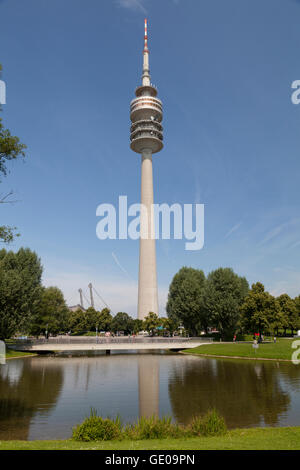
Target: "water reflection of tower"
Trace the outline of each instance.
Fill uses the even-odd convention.
[[[153,415],[159,415],[159,356],[149,355],[145,354],[140,356],[138,360],[138,371],[139,393],[139,416],[149,417]]]

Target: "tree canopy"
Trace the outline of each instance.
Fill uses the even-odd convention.
[[[282,321],[282,317],[280,317],[280,312],[277,308],[277,305],[274,297],[266,291],[263,284],[259,282],[253,284],[240,309],[242,317],[241,318],[241,325],[248,331],[253,333],[257,332],[261,334],[271,327],[273,322],[279,322],[278,324]]]
[[[9,338],[17,331],[21,332],[27,329],[32,317],[36,313],[40,300],[42,287],[41,284],[42,267],[41,262],[36,253],[27,248],[22,248],[15,253],[12,251],[0,250],[0,338]]]
[[[144,330],[148,332],[150,336],[153,336],[155,333],[158,326],[160,326],[160,320],[157,314],[153,312],[149,312],[149,314],[144,318],[143,325]]]
[[[30,323],[30,333],[37,336],[43,334],[47,331],[47,334],[56,334],[67,331],[68,325],[69,310],[67,307],[63,294],[59,288],[55,287],[42,287],[41,291],[40,300],[37,305],[37,307]]]
[[[180,322],[191,334],[195,334],[202,328],[208,328],[207,319],[205,316],[203,308],[203,292],[205,284],[205,276],[203,271],[187,267],[182,267],[174,277],[170,285],[166,310],[169,318],[176,322]]]
[[[297,308],[296,301],[292,299],[286,294],[282,294],[276,299],[280,313],[282,318],[282,322],[281,327],[283,327],[286,332],[287,327],[292,330],[297,329],[300,325],[299,318],[299,314]]]
[[[113,318],[111,324],[111,330],[115,333],[121,332],[121,331],[125,333],[123,334],[128,334],[132,332],[134,328],[133,320],[127,313],[123,312],[118,312]]]
[[[0,175],[6,176],[8,172],[8,168],[7,163],[12,160],[25,157],[25,153],[26,145],[22,144],[17,136],[13,136],[9,130],[4,127],[3,122],[1,117],[0,120]],[[14,234],[15,227],[10,227],[3,224],[0,228],[0,241],[6,243],[10,243],[14,238],[14,236],[18,236],[20,234]],[[3,203],[5,198],[0,199],[0,203]],[[1,75],[2,67],[0,63],[0,73]],[[0,107],[0,111],[2,111],[1,106]]]
[[[69,328],[71,332],[77,334],[84,333],[92,331],[95,332],[96,330],[101,331],[110,331],[111,327],[112,317],[108,308],[105,308],[101,311],[96,311],[93,307],[89,307],[85,312],[79,309],[74,312],[69,312]]]
[[[218,268],[208,275],[203,293],[203,308],[206,320],[210,326],[215,326],[220,333],[223,339],[228,338],[232,338],[238,326],[240,314],[239,308],[248,292],[249,288],[247,280],[243,277],[238,276],[231,268]]]

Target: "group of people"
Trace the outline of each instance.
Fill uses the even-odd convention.
[[[260,335],[259,333],[255,333],[253,336],[253,340],[254,344],[258,344],[263,342],[264,340],[264,335],[262,334]],[[233,338],[233,342],[236,342],[236,333]],[[275,344],[276,342],[276,336],[274,336],[273,341]],[[258,340],[257,338],[258,335]]]

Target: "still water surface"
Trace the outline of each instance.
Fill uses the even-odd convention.
[[[214,407],[225,417],[228,427],[275,426],[300,425],[300,367],[292,364],[267,361],[226,360],[173,354],[112,354],[111,356],[83,357],[36,357],[6,361],[8,365],[0,366],[0,439],[62,439],[71,437],[72,427],[89,415],[92,406],[103,416],[120,416],[123,422],[134,421],[139,415],[168,414],[181,423],[188,423],[194,415],[205,413],[208,408]]]

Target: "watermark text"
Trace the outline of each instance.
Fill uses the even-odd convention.
[[[0,80],[0,105],[2,105],[6,104],[6,85],[4,81],[2,80]]]
[[[166,203],[160,204],[151,204],[147,206],[139,203],[131,204],[128,208],[127,196],[119,196],[118,209],[113,204],[105,203],[101,204],[97,207],[96,216],[101,218],[96,227],[96,235],[101,240],[129,239],[136,240],[140,238],[145,240],[150,239],[179,240],[186,239],[185,249],[190,251],[201,250],[204,245],[204,204],[185,204],[183,205],[176,203],[170,206]]]

